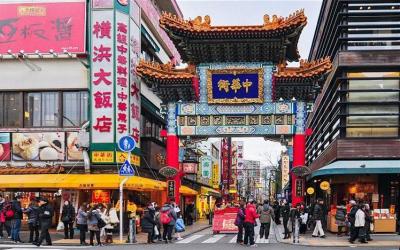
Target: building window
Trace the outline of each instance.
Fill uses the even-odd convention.
[[[349,73],[347,100],[347,117],[346,121],[347,125],[346,132],[347,137],[398,137],[399,125],[399,105],[400,73],[396,72],[362,72],[360,73]]]
[[[63,92],[63,127],[76,127],[80,126],[88,120],[88,93],[85,91],[81,91],[77,92]]]
[[[11,92],[2,92],[4,93],[0,93],[0,127],[7,127],[11,128],[22,127],[22,118],[21,116],[23,107],[21,93]]]
[[[25,93],[25,109],[24,111],[25,127],[60,127],[60,113],[59,92],[36,92],[32,93]]]

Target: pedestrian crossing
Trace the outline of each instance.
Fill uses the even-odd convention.
[[[197,234],[186,237],[182,240],[174,242],[177,244],[216,244],[214,243],[221,244],[236,244],[237,240],[237,235],[235,234],[218,234],[214,235],[210,234]],[[255,243],[258,244],[264,244],[277,243],[277,241],[273,235],[271,235],[269,239],[262,238],[261,239],[259,235],[255,235]]]
[[[14,244],[0,244],[0,249],[5,250],[37,250],[38,248],[38,247],[27,244],[22,244],[18,245]],[[48,246],[44,245],[39,248],[43,249],[42,248],[50,250],[62,250],[79,249],[83,249],[90,248],[90,246]]]

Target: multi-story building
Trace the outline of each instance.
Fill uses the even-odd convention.
[[[53,199],[57,212],[62,199],[71,199],[76,207],[82,201],[90,202],[117,203],[119,179],[117,173],[120,163],[116,136],[119,120],[130,120],[125,116],[117,117],[117,111],[129,110],[139,123],[136,137],[140,136],[140,149],[133,152],[132,164],[136,166],[137,175],[127,183],[126,198],[140,207],[151,201],[163,202],[166,198],[166,186],[157,172],[165,163],[165,145],[159,133],[166,123],[161,111],[161,101],[153,92],[150,87],[139,80],[137,89],[131,89],[131,94],[140,89],[139,107],[131,110],[132,105],[117,103],[125,94],[117,93],[113,89],[111,93],[93,91],[93,87],[102,86],[102,81],[109,86],[122,86],[122,80],[116,77],[93,79],[106,69],[104,65],[97,69],[95,63],[113,63],[129,65],[129,61],[126,56],[115,56],[132,50],[142,59],[164,63],[181,60],[179,54],[164,30],[159,27],[160,11],[168,11],[182,18],[182,14],[174,0],[130,1],[130,7],[122,5],[123,1],[101,1],[83,0],[61,1],[57,0],[41,1],[30,1],[9,0],[0,2],[0,19],[10,21],[0,22],[0,56],[0,187],[10,199],[16,191],[22,192],[25,204],[37,194]],[[96,108],[110,108],[115,126],[107,127],[105,122],[101,126],[93,119]],[[109,144],[93,149],[88,137],[94,140],[103,140]],[[110,141],[93,134],[94,129],[110,133]],[[122,66],[120,71],[114,70],[115,74],[130,75]],[[131,63],[129,72],[134,72],[133,54],[130,54]],[[115,30],[114,17],[118,19],[119,31]],[[130,27],[130,38],[123,34],[128,32],[125,27]],[[53,195],[62,189],[62,196]],[[100,115],[108,115],[106,111],[101,110]],[[106,49],[111,43],[116,46]],[[195,195],[194,190],[185,189]],[[134,82],[131,76],[129,83]],[[132,130],[125,133],[133,134]]]
[[[395,210],[399,211],[400,191],[400,141],[399,137],[400,41],[399,31],[400,27],[400,3],[393,1],[346,1],[324,0],[322,6],[309,58],[310,60],[330,56],[333,64],[331,73],[325,79],[321,79],[322,87],[317,97],[312,111],[309,116],[307,126],[313,130],[306,143],[306,162],[312,171],[308,186],[316,188],[313,196],[322,197],[326,194],[330,203],[336,204],[342,200],[357,199],[369,202],[374,209],[383,208],[393,214]],[[329,186],[325,183],[320,187],[321,181],[326,181],[330,184],[330,192],[325,191]]]

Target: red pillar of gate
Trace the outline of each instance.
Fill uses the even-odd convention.
[[[300,166],[304,166],[305,164],[305,149],[306,135],[304,134],[295,134],[293,140],[293,168]],[[292,185],[292,204],[294,207],[297,203],[305,201],[304,200],[304,195],[297,196],[296,191],[296,179],[302,179],[298,177],[291,173]],[[302,183],[303,187],[302,189],[304,190],[304,180]]]
[[[174,177],[170,179],[175,181],[175,200],[178,205],[180,202],[180,192],[179,192],[181,185],[181,174],[179,170],[179,139],[177,135],[173,134],[169,134],[167,135],[166,148],[166,165],[178,169],[178,174]]]

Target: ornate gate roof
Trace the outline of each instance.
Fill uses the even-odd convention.
[[[200,63],[221,62],[264,62],[269,61],[277,63],[285,61],[297,61],[299,57],[297,45],[303,27],[307,24],[307,19],[302,9],[286,18],[273,15],[271,19],[268,15],[264,15],[264,22],[262,25],[240,26],[211,26],[211,17],[207,16],[203,18],[199,16],[193,20],[184,20],[174,15],[164,12],[160,19],[160,26],[168,33],[182,57],[184,61],[196,64]]]

